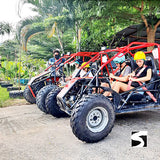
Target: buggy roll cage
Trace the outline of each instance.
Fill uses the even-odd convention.
[[[69,55],[65,55],[59,59],[52,65],[51,65],[46,69],[44,70],[46,71],[54,65],[57,66],[63,61],[61,60],[68,58],[63,64],[65,65],[66,64],[70,64],[74,62],[75,60],[76,62],[76,57],[78,56],[83,57],[83,62],[85,57],[88,57],[93,58],[91,57],[99,52],[76,52],[78,53],[73,53]],[[57,67],[56,70],[57,70],[61,67]]]
[[[99,52],[99,54],[104,54],[109,55],[105,53],[114,52],[119,52],[114,55],[114,56],[109,59],[103,64],[102,65],[98,70],[97,72],[93,77],[88,84],[88,86],[84,89],[83,93],[89,88],[92,86],[92,83],[95,79],[96,81],[96,86],[94,87],[98,88],[99,87],[98,82],[98,77],[101,70],[102,72],[102,70],[106,65],[112,63],[110,62],[114,60],[113,59],[119,56],[120,57],[121,57],[127,54],[128,53],[132,56],[130,57],[134,57],[134,54],[130,51],[137,50],[149,47],[156,46],[158,49],[158,59],[157,57],[159,64],[158,72],[159,70],[158,74],[160,77],[160,62],[159,62],[160,60],[160,45],[156,43],[139,42],[133,42],[128,45],[123,47],[118,47],[115,49],[109,49]],[[146,54],[152,53],[153,50],[149,51],[142,51]],[[157,59],[155,58],[154,58],[155,60]],[[86,66],[88,64],[87,62]],[[140,89],[142,87],[141,85]]]
[[[86,92],[88,90],[89,95],[91,93],[92,95],[92,88],[96,88],[96,92],[99,88],[101,88],[105,91],[109,91],[110,92],[115,96],[114,100],[115,108],[116,113],[121,113],[130,112],[134,109],[123,110],[125,109],[118,108],[118,106],[120,103],[120,101],[125,102],[126,99],[123,98],[121,94],[119,94],[113,90],[111,89],[110,82],[107,75],[105,78],[101,73],[100,75],[100,73],[104,67],[111,63],[111,61],[118,56],[120,57],[127,54],[128,52],[131,57],[134,57],[134,54],[131,52],[134,51],[143,50],[145,54],[148,54],[153,52],[151,51],[144,51],[144,47],[146,49],[147,47],[156,46],[158,49],[158,57],[160,57],[160,45],[156,43],[135,42],[133,42],[128,45],[123,47],[122,47],[114,49],[109,49],[102,51],[101,51],[91,59],[82,67],[81,66],[80,70],[92,61],[94,60],[98,60],[98,58],[102,58],[103,55],[109,55],[109,52],[116,52],[116,53],[113,57],[109,58],[108,56],[108,60],[104,63],[102,65],[92,77],[86,77],[82,78],[76,77],[69,81],[57,96],[60,106],[60,108],[70,114],[71,109],[73,109],[75,105],[79,100]],[[87,83],[83,85],[81,89],[78,97],[70,107],[68,107],[65,103],[64,96],[68,93],[75,83],[87,79]],[[109,84],[109,87],[104,87],[100,86],[99,80],[103,79],[104,77]],[[137,108],[135,108],[135,111],[139,109],[140,110],[147,110],[146,107],[145,109],[143,104],[142,107],[137,106]],[[153,82],[148,83],[146,86],[152,83],[159,82],[160,82],[160,77],[159,79]],[[129,93],[131,91],[136,92],[134,91],[138,88],[136,86],[136,88],[128,91],[125,93]],[[149,105],[154,106],[151,102]],[[153,92],[151,90],[146,90]],[[142,86],[138,87],[141,88],[142,88]],[[158,104],[156,103],[154,102],[154,104]],[[123,106],[125,104],[124,102]]]
[[[128,52],[133,58],[134,56],[134,54],[130,51],[135,50],[141,49],[154,46],[157,46],[158,50],[158,60],[160,61],[160,45],[156,43],[139,42],[138,42],[133,42],[128,45],[127,46],[118,48],[118,47],[115,49],[108,49],[104,51],[99,52],[99,54],[103,54],[111,52],[119,52],[117,53],[106,62],[101,66],[93,78],[92,81],[96,78],[96,75],[97,77],[99,73],[104,67],[105,66],[113,61],[113,59],[117,57],[117,56],[121,57],[127,54]],[[146,54],[152,53],[152,49],[151,51],[142,51]],[[160,72],[160,62],[159,64],[159,69],[158,69]],[[134,46],[134,45],[138,45],[139,46]],[[160,73],[159,71],[159,75],[160,77]],[[121,56],[118,55],[122,54],[121,55]]]
[[[61,63],[63,64],[56,68],[57,71],[60,67],[61,67],[65,65],[66,64],[70,64],[76,61],[76,57],[83,57],[83,62],[84,60],[84,58],[87,57],[92,58],[92,56],[94,56],[98,54],[100,52],[76,52],[78,53],[74,53],[70,55],[70,59],[69,57],[64,63]]]
[[[59,59],[52,65],[51,65],[47,68],[44,70],[45,71],[36,76],[32,78],[31,79],[28,83],[29,84],[27,84],[30,90],[32,95],[34,96],[32,97],[36,97],[36,95],[34,93],[32,88],[31,87],[32,83],[37,80],[37,79],[46,75],[50,73],[51,71],[49,69],[53,66],[55,65],[56,69],[53,72],[56,70],[56,71],[60,69],[60,68],[66,64],[70,64],[74,62],[75,60],[76,62],[76,57],[79,56],[79,57],[83,57],[83,61],[85,58],[86,57],[93,58],[91,57],[95,55],[99,53],[97,52],[76,52],[78,53],[74,53],[70,55],[65,55],[63,56]],[[41,79],[40,81],[52,79],[51,78],[51,73],[50,76],[50,77],[44,78],[46,79]],[[64,63],[60,64],[61,63],[63,59],[65,59],[66,57],[67,59]],[[39,82],[35,82],[35,84],[37,83]],[[55,77],[54,78],[55,80]]]

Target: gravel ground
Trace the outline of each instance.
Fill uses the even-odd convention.
[[[115,125],[112,131],[107,138],[97,143],[91,144],[87,144],[78,140],[73,134],[71,130],[70,125],[69,118],[64,118],[58,119],[51,116],[43,113],[34,105],[24,105],[20,106],[14,106],[0,109],[0,160],[156,160],[160,159],[160,110],[156,111],[141,112],[137,113],[118,115],[116,117]],[[141,148],[135,148],[131,147],[131,139],[130,139],[132,131],[148,131],[148,146]]]

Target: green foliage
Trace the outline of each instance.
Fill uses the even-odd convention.
[[[28,79],[35,76],[36,75],[42,72],[46,67],[46,62],[44,60],[38,59],[33,59],[32,56],[28,55],[22,55],[21,58],[16,61],[5,61],[1,63],[2,67],[0,69],[1,77],[6,80],[10,80],[14,81],[14,78],[26,78]]]
[[[2,94],[0,94],[0,107],[2,107],[4,102],[9,99],[9,91],[8,93],[6,88],[4,88],[0,87],[0,93],[4,93]]]
[[[2,57],[2,61],[4,58],[4,60],[8,58],[8,60],[15,60],[15,55],[18,51],[17,52],[18,46],[18,45],[17,41],[13,40],[7,40],[9,41],[5,41],[0,47],[0,54]]]
[[[1,66],[2,64],[2,68],[0,68],[1,74],[3,75],[0,75],[4,78],[2,79],[10,80],[14,78],[15,78],[17,72],[16,72],[18,69],[18,67],[16,63],[12,61],[6,61],[2,62]]]
[[[24,20],[19,21],[18,25],[16,27],[16,38],[18,41],[20,45],[21,41],[21,35],[22,33],[22,37],[24,33],[23,34],[24,30],[23,29],[27,27],[25,26],[29,26],[33,23],[37,22],[41,22],[43,18],[39,16],[35,16],[37,17],[33,17],[22,19]]]
[[[23,55],[21,58],[21,78],[30,78],[35,76],[42,72],[46,67],[46,62],[44,60],[40,59],[33,59],[32,56],[28,55]],[[18,72],[20,71],[19,69]]]
[[[10,34],[10,33],[12,29],[12,27],[9,23],[5,22],[0,22],[0,35],[4,35],[6,32],[6,34]]]
[[[39,59],[40,58],[46,60],[46,61],[53,56],[52,51],[53,49],[58,48],[60,47],[58,41],[57,37],[48,38],[46,34],[39,34],[35,36],[29,40],[28,47],[27,47],[28,49],[27,54],[31,55],[35,58]]]
[[[25,25],[25,33],[26,33],[24,38],[26,42],[29,37],[35,33],[39,32],[44,31],[43,34],[34,36],[29,40],[28,45],[28,54],[32,54],[35,58],[42,58],[46,59],[46,60],[52,56],[52,49],[60,48],[65,52],[76,52],[80,48],[81,51],[99,51],[102,45],[106,45],[110,47],[111,42],[114,37],[115,33],[131,25],[143,23],[142,19],[141,14],[143,14],[147,20],[149,25],[153,27],[160,19],[160,11],[159,2],[154,0],[138,0],[134,1],[126,0],[106,0],[108,1],[100,0],[97,1],[93,0],[23,0],[19,2],[23,4],[29,3],[35,6],[34,10],[35,10],[40,14],[39,19],[33,18],[27,20],[21,21],[18,32],[22,31]],[[47,35],[50,30],[55,22],[57,22],[57,28],[56,32],[53,37],[49,39]],[[140,12],[141,7],[143,10]],[[145,27],[145,25],[142,26]]]

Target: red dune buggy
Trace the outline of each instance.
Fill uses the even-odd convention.
[[[160,109],[160,74],[159,70],[160,66],[159,59],[160,61],[160,45],[155,43],[133,42],[128,45],[124,47],[102,51],[97,54],[97,57],[103,55],[108,55],[112,52],[115,52],[116,54],[110,58],[103,64],[97,70],[92,78],[83,78],[77,77],[73,79],[59,92],[57,90],[57,103],[55,100],[53,105],[54,114],[60,115],[59,112],[62,111],[66,113],[71,116],[70,120],[70,124],[73,132],[77,138],[88,143],[91,143],[99,141],[106,137],[111,131],[114,125],[115,117],[116,114],[134,112],[152,110]],[[130,65],[133,71],[136,68],[135,63],[133,60],[134,53],[138,51],[142,51],[146,54],[147,58],[145,63],[152,68],[152,77],[150,81],[145,84],[141,84],[140,86],[122,93],[118,93],[113,90],[109,87],[102,87],[101,84],[102,80],[110,85],[110,79],[106,76],[101,73],[104,67],[111,63],[111,61],[122,53],[129,59],[128,65]],[[111,97],[106,97],[98,92],[101,88],[102,89],[111,93]],[[148,52],[146,47],[152,47],[153,45],[154,49]],[[155,62],[158,61],[158,65],[156,68]],[[155,56],[149,56],[153,54]]]
[[[86,78],[86,75],[84,78],[80,78],[80,74],[86,65],[90,64],[90,70],[87,74],[89,75],[89,72],[91,72],[93,76],[97,71],[98,67],[98,65],[100,66],[104,64],[109,58],[109,56],[107,53],[103,52],[93,52],[92,55],[93,55],[91,59],[83,66],[81,67],[77,73],[77,75],[65,86],[61,88],[62,87],[57,86],[49,92],[47,96],[45,102],[46,112],[58,118],[61,117],[65,117],[63,116],[67,114],[65,112],[69,112],[68,113],[69,116],[71,111],[72,110],[66,108],[66,109],[64,113],[64,111],[62,111],[57,103],[57,99],[56,98],[59,93],[59,92],[65,96],[63,97],[65,102],[64,106],[69,108],[73,105],[74,106],[73,102],[75,104],[80,97],[78,96],[81,96],[81,91],[85,88],[80,88],[86,85],[92,78],[87,76],[89,78]],[[101,71],[101,76],[100,81],[102,82],[107,80],[105,74],[108,74],[113,71],[113,67],[115,67],[115,64],[112,62],[107,63],[109,64],[104,65],[103,69]],[[83,55],[87,55],[86,52],[79,52]],[[68,92],[66,95],[64,94],[67,92]],[[94,89],[97,90],[97,88]],[[73,87],[71,86],[74,85]]]
[[[51,65],[46,69],[45,70],[45,71],[34,77],[32,77],[26,86],[24,90],[24,91],[23,95],[26,100],[30,103],[32,103],[30,104],[36,103],[36,96],[39,90],[46,85],[51,84],[49,83],[56,84],[57,84],[59,80],[59,78],[63,75],[58,74],[58,76],[53,76],[50,69],[53,65]],[[54,65],[58,66],[62,61],[64,59],[66,59],[70,57],[69,55],[64,55],[64,56],[60,58],[60,59],[56,61]],[[52,72],[54,72],[53,70]]]
[[[45,101],[46,97],[50,91],[57,88],[57,87],[62,85],[62,81],[65,81],[65,75],[63,71],[63,69],[64,65],[68,65],[74,63],[77,57],[81,57],[84,60],[88,58],[88,59],[93,58],[91,57],[99,52],[79,52],[77,53],[72,54],[69,56],[67,56],[67,58],[65,62],[61,63],[60,62],[60,59],[57,63],[56,61],[56,66],[57,66],[54,70],[50,71],[47,71],[50,73],[49,77],[44,78],[46,79],[48,84],[41,88],[38,92],[36,96],[36,103],[39,109],[44,112],[47,113],[49,112],[46,110]],[[59,66],[58,63],[59,63],[61,64]],[[47,70],[49,69],[48,67]]]

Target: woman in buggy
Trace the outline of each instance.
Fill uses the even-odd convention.
[[[117,68],[112,72],[114,73],[110,73],[110,77],[111,81],[110,79],[111,84],[111,88],[115,88],[114,87],[117,81],[125,82],[124,77],[131,73],[131,68],[130,66],[126,64],[126,60],[124,55],[121,53],[118,57],[114,58],[113,61],[116,65]],[[102,82],[101,85],[103,87],[109,87],[108,83],[106,83]],[[103,91],[104,90],[100,90],[101,94]],[[107,92],[104,93],[104,94],[105,95]]]
[[[134,56],[134,60],[136,63],[138,67],[131,73],[124,77],[123,78],[123,82],[117,81],[115,83],[113,87],[111,88],[118,93],[128,91],[130,89],[132,89],[136,87],[140,86],[140,83],[145,83],[149,82],[152,76],[152,71],[150,67],[145,65],[146,56],[144,52],[140,51],[136,52]],[[105,92],[104,94],[105,96],[109,96],[110,94],[109,92]],[[114,75],[113,76],[111,73],[110,78],[115,78]],[[128,84],[126,83],[124,82],[128,82]],[[123,77],[118,77],[121,78]]]

